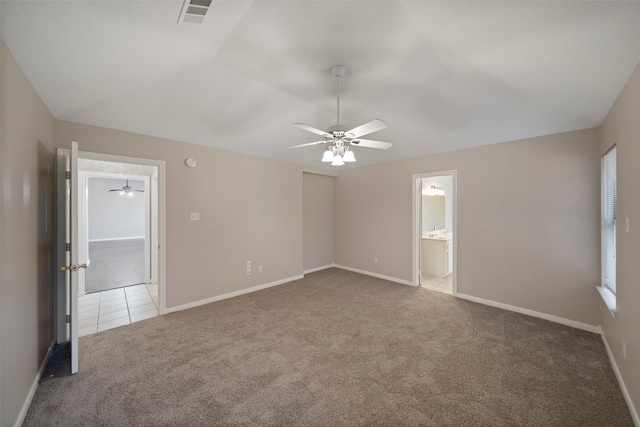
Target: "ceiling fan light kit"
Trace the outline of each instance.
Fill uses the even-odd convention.
[[[355,156],[353,151],[346,151],[343,156],[343,161],[346,162],[355,162],[356,160]]]
[[[341,166],[345,164],[345,163],[343,160],[342,156],[338,155],[337,156],[336,155],[331,163],[332,166]]]
[[[330,143],[322,158],[321,162],[331,162],[331,166],[342,166],[346,163],[355,162],[356,160],[354,152],[349,149],[353,146],[381,149],[388,149],[393,144],[386,142],[371,140],[359,139],[360,137],[383,129],[387,127],[386,123],[378,118],[352,129],[340,124],[340,79],[346,72],[346,67],[337,65],[331,68],[331,73],[337,80],[337,120],[336,125],[330,127],[326,132],[303,123],[294,123],[293,125],[302,129],[316,134],[325,138],[324,140],[292,146],[287,148],[297,148],[321,144]]]

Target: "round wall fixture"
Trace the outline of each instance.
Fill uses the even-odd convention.
[[[187,166],[191,168],[197,167],[196,166],[197,163],[195,159],[191,158],[187,158],[185,161],[186,166]]]

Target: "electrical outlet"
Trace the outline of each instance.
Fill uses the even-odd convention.
[[[251,261],[247,261],[246,267],[247,269],[247,275],[251,275]]]
[[[624,340],[622,340],[622,350],[623,358],[626,358],[626,344]]]
[[[257,272],[262,273],[263,271],[263,267],[261,266],[259,266],[259,271]]]
[[[199,214],[200,213],[196,213],[192,212],[191,215],[191,221],[196,221],[200,219]]]
[[[378,263],[378,257],[373,256],[375,257],[372,259],[374,259],[374,263]]]
[[[627,232],[628,234],[630,227],[629,222],[629,218],[625,218],[625,232]]]

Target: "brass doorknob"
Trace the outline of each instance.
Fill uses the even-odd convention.
[[[81,268],[85,269],[89,266],[85,263],[79,265],[75,265],[61,266],[60,269],[62,271],[76,271]]]

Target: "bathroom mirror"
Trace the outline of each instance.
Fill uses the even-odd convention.
[[[426,232],[445,229],[445,196],[439,195],[434,196],[422,195],[422,231]]]

